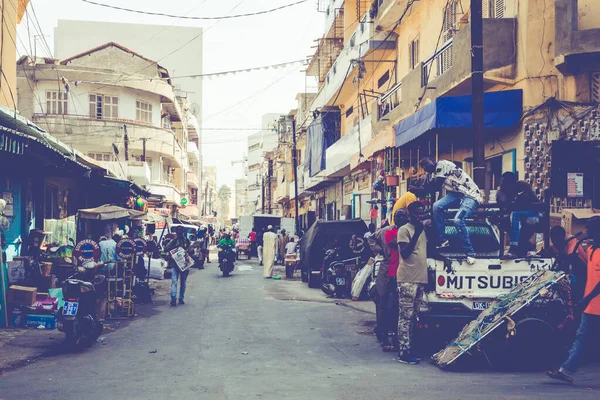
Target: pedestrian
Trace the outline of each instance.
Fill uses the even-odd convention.
[[[397,210],[402,209],[406,210],[409,205],[414,202],[418,201],[426,196],[422,188],[411,185],[406,193],[399,198],[394,204],[391,215],[392,215],[391,225],[395,225],[394,217]]]
[[[598,290],[600,287],[600,251],[596,251],[600,248],[600,217],[592,217],[586,225],[588,236],[593,242],[586,252],[587,268],[587,280],[585,290],[585,297],[581,303],[585,308],[576,334],[576,338],[570,351],[567,359],[558,370],[550,370],[545,372],[549,377],[569,383],[574,383],[574,376],[578,370],[585,355],[589,350],[590,345],[597,336],[600,325],[600,296],[598,296]],[[595,330],[596,336],[593,335]]]
[[[182,272],[173,259],[169,256],[169,263],[171,267],[172,274],[171,293],[171,301],[170,305],[174,308],[177,304],[177,292],[178,280],[180,280],[179,301],[179,305],[185,305],[184,298],[186,288],[186,284],[189,273],[189,268]],[[190,246],[190,241],[186,238],[183,226],[177,226],[175,229],[176,237],[169,242],[165,247],[164,251],[168,254],[172,250],[182,247],[186,252],[186,257]]]
[[[404,225],[398,229],[397,239],[400,257],[397,278],[399,312],[398,331],[398,361],[407,364],[416,364],[421,360],[412,352],[414,327],[423,301],[424,289],[428,281],[427,268],[427,240],[422,221],[425,209],[421,203],[415,202],[408,207],[410,223]]]
[[[248,237],[250,240],[250,256],[257,256],[257,246],[256,242],[257,236],[256,228],[252,228],[252,230],[249,234]]]
[[[115,234],[109,239],[105,237],[105,238],[99,242],[100,251],[101,251],[100,257],[100,261],[104,263],[103,271],[113,270],[115,267],[115,262],[119,260],[118,256],[116,254],[116,246],[118,241],[120,241],[120,237],[116,234]]]
[[[370,219],[373,224],[377,223],[378,215],[378,206],[375,204],[374,204],[369,213]]]
[[[453,220],[454,224],[462,236],[464,250],[467,256],[466,261],[472,266],[475,262],[475,252],[470,240],[470,236],[466,226],[465,221],[477,208],[482,203],[483,198],[479,188],[468,174],[451,161],[445,160],[435,161],[433,157],[427,156],[420,160],[420,165],[430,176],[430,180],[426,187],[428,192],[436,192],[444,189],[447,194],[433,204],[433,221],[438,241],[437,249],[447,248],[450,244],[445,233],[445,223],[444,214],[450,207],[458,207],[459,209]]]
[[[278,245],[277,236],[273,230],[273,226],[269,225],[266,232],[263,237],[263,244],[264,248],[263,251],[264,273],[264,277],[268,279],[272,277],[276,254],[277,254],[277,243]]]
[[[286,247],[290,240],[290,237],[287,233],[285,229],[281,229],[281,234],[279,238],[279,258],[282,265],[284,264],[285,257],[286,251]]]
[[[263,259],[264,239],[264,228],[259,232],[257,234],[257,254],[259,261],[259,265],[263,267]]]
[[[399,228],[408,222],[408,212],[404,209],[398,209],[393,217],[398,225],[385,227],[375,232],[369,240],[372,250],[384,258],[380,261],[375,282],[376,296],[376,315],[377,325],[375,332],[382,345],[384,351],[398,351],[397,330],[398,332],[398,304],[397,281],[397,272],[399,264],[399,256],[397,242],[397,233]]]
[[[369,239],[375,232],[376,231],[376,227],[374,223],[372,221],[368,226],[368,231],[364,234],[363,238],[365,239]]]

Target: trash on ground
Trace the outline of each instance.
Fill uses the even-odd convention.
[[[157,353],[157,350],[153,350],[148,352],[151,354],[153,354]]]
[[[99,343],[104,343],[106,342],[106,338],[104,337],[100,337],[102,338],[98,338],[96,341]]]

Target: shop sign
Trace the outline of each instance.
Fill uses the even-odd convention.
[[[358,190],[362,190],[361,191],[369,188],[369,175],[367,174],[363,174],[358,177],[357,178],[358,185]]]
[[[350,178],[344,182],[344,185],[343,189],[345,194],[348,194],[353,192],[354,190],[355,183],[354,179]]]
[[[90,239],[85,239],[79,242],[78,242],[73,251],[74,257],[82,264],[89,261],[94,261],[100,258],[101,252],[100,247],[97,242]]]
[[[136,238],[135,237],[134,241],[136,245],[136,255],[140,256],[144,254],[147,250],[147,244],[146,240],[140,237]]]
[[[584,175],[583,173],[567,173],[567,187],[568,197],[573,198],[580,198],[584,197],[583,187]]]
[[[136,253],[137,247],[136,242],[130,239],[123,239],[116,245],[117,255],[122,259],[131,259]]]

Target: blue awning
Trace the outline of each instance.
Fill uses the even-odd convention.
[[[442,97],[427,105],[402,121],[395,128],[397,148],[413,140],[429,130],[436,129],[443,129],[472,128],[472,96],[466,96]],[[521,89],[484,93],[484,128],[500,128],[512,126],[518,122],[522,116],[523,94]]]

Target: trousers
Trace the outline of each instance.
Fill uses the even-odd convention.
[[[413,342],[414,328],[423,300],[424,291],[425,285],[420,283],[411,283],[399,282],[397,286],[398,290],[399,317],[398,322],[398,334],[399,352],[410,352]]]
[[[177,289],[179,277],[181,277],[179,292],[179,300],[184,300],[184,298],[186,287],[187,278],[189,274],[190,270],[188,269],[182,273],[177,267],[172,267],[172,277],[171,290],[170,295],[171,293],[171,299],[174,300],[177,298]]]

